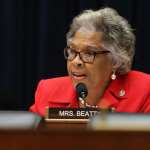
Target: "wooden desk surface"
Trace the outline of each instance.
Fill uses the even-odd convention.
[[[102,149],[109,150],[144,150],[149,149],[150,145],[150,132],[143,132],[138,131],[134,132],[130,131],[93,131],[86,128],[86,124],[66,124],[60,123],[62,124],[54,123],[46,124],[42,123],[36,130],[0,130],[0,149],[3,150],[34,150],[32,149],[39,150],[44,150],[48,149],[53,150],[87,150],[104,150]]]

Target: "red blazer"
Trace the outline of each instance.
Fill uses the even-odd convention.
[[[115,108],[116,112],[150,112],[150,75],[141,72],[135,71],[131,71],[125,75],[118,76],[116,80],[112,81],[109,86],[106,90],[103,96],[103,102],[101,102],[101,106],[108,107],[108,108],[113,107]],[[35,103],[30,107],[30,111],[38,113],[42,116],[46,115],[45,114],[45,110],[46,106],[53,107],[62,107],[69,108],[67,107],[77,108],[79,107],[75,89],[74,88],[71,81],[70,77],[66,76],[67,77],[61,77],[43,80],[40,81],[36,91],[35,98]]]

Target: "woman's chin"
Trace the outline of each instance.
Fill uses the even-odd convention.
[[[82,83],[84,83],[87,87],[88,83],[87,80],[83,79],[72,79],[74,87],[78,86],[77,85],[77,84]]]

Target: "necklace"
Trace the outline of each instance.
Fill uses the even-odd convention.
[[[86,102],[85,105],[87,107],[94,108],[98,108],[98,106],[96,105],[91,105]]]
[[[85,101],[84,99],[79,97],[80,107],[83,108],[101,108],[97,105],[91,105],[86,102]],[[100,110],[106,111],[106,110],[110,112],[115,112],[115,107],[109,107],[111,108],[106,108],[104,110],[104,108]]]

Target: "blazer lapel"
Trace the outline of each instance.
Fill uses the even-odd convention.
[[[50,92],[50,95],[48,99],[49,106],[52,107],[66,107],[64,108],[69,107],[78,107],[78,103],[75,89],[73,86],[71,81],[69,82],[65,85],[62,85],[64,86],[58,88],[57,93],[55,91],[55,94],[51,94]]]

